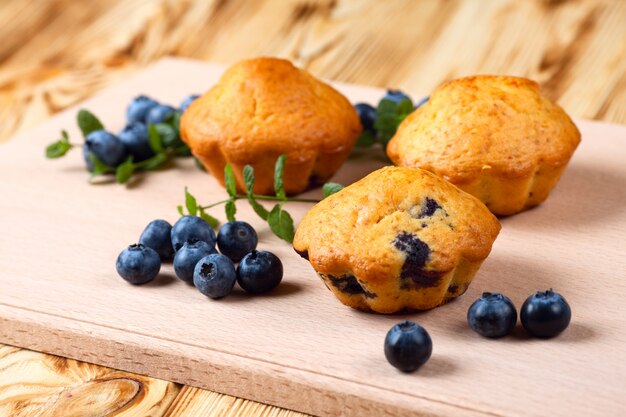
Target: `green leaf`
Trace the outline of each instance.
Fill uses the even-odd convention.
[[[210,226],[214,228],[218,226],[219,225],[219,221],[214,217],[205,212],[203,208],[199,207],[199,217],[206,221]]]
[[[234,174],[231,165],[227,163],[224,170],[225,182],[226,190],[230,197],[235,197],[237,193],[236,188],[236,182]]]
[[[249,165],[245,165],[243,169],[243,175],[244,181],[246,188],[247,193],[249,194],[253,193],[253,188],[255,179],[254,175],[254,171],[253,167]]]
[[[178,213],[182,216],[184,216],[185,215],[183,209],[182,205],[178,205],[177,208]]]
[[[356,147],[365,148],[371,147],[375,142],[375,138],[371,131],[365,130],[363,130],[357,139],[356,143]]]
[[[190,193],[188,191],[187,187],[185,187],[185,204],[188,211],[189,215],[195,216],[197,215],[198,207],[196,198]]]
[[[288,212],[282,209],[281,204],[276,204],[269,213],[267,221],[273,233],[280,238],[291,243],[294,237],[294,227],[293,220]]]
[[[47,146],[45,154],[47,158],[52,159],[59,158],[65,155],[72,147],[67,141],[63,140],[58,141],[54,142]]]
[[[235,199],[231,199],[225,203],[225,211],[227,219],[227,220],[231,222],[236,220],[235,216],[236,210],[236,206],[234,200]]]
[[[269,213],[261,204],[257,202],[253,193],[254,181],[254,170],[252,166],[246,165],[243,170],[244,181],[246,188],[246,193],[248,201],[251,206],[257,215],[263,219],[263,220],[267,220]]]
[[[88,158],[93,165],[92,176],[102,175],[104,174],[111,173],[115,172],[115,168],[111,167],[107,165],[99,159],[96,155],[91,152],[88,153]]]
[[[132,176],[134,172],[134,167],[133,160],[132,156],[125,161],[116,168],[116,182],[120,184],[126,183]]]
[[[168,159],[167,154],[163,153],[158,153],[152,157],[139,163],[135,164],[135,167],[143,171],[147,171],[152,170],[163,164]]]
[[[186,157],[192,156],[192,153],[189,147],[184,143],[178,140],[175,143],[175,148],[174,146],[173,152],[175,156]]]
[[[180,141],[179,140],[178,131],[174,127],[169,124],[165,123],[159,123],[154,125],[154,127],[158,133],[163,147],[170,148],[178,145]]]
[[[149,145],[153,152],[156,154],[162,153],[164,149],[160,134],[156,126],[152,124],[148,124],[147,128],[148,132],[149,141]]]
[[[403,119],[407,116],[414,111],[413,104],[410,100],[406,99],[402,99],[398,104],[396,112],[398,116],[399,116]]]
[[[98,118],[86,109],[80,109],[77,115],[77,119],[78,125],[84,137],[94,131],[104,129],[104,127]]]
[[[323,185],[322,190],[323,188],[323,194],[324,198],[325,198],[335,193],[336,193],[344,188],[344,186],[338,183],[332,182],[328,182]]]
[[[278,157],[275,165],[274,180],[274,186],[276,195],[280,200],[285,201],[286,199],[286,194],[284,190],[284,182],[283,180],[285,163],[287,156],[283,154]]]
[[[182,115],[182,112],[175,112],[172,117],[172,121],[171,124],[179,135],[180,129],[180,119]]]
[[[205,171],[206,173],[206,170],[204,166],[198,159],[194,157],[194,160],[196,167],[202,171]]]
[[[410,100],[405,99],[398,103],[392,101],[387,99],[384,99],[379,102],[377,109],[377,117],[374,125],[377,132],[377,139],[385,146],[393,136],[401,122],[413,111],[413,106]]]

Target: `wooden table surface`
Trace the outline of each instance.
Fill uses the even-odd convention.
[[[336,1],[269,0],[263,1],[196,1],[106,0],[75,2],[68,0],[2,0],[0,16],[0,141],[42,122],[47,117],[124,78],[163,55],[184,56],[228,64],[247,57],[270,55],[287,57],[321,77],[355,83],[403,89],[414,94],[427,93],[444,80],[473,73],[503,73],[530,77],[540,82],[544,90],[573,116],[626,124],[626,0],[591,1],[444,0]],[[0,416],[27,416],[293,416],[301,414],[211,392],[0,344]]]

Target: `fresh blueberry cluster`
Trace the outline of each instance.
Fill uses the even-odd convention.
[[[164,123],[171,119],[178,110],[172,106],[161,104],[145,95],[140,95],[132,100],[126,109],[127,125],[116,135],[103,129],[94,130],[85,137],[84,156],[89,170],[93,172],[93,163],[89,155],[93,155],[109,167],[117,167],[131,155],[133,162],[141,162],[153,157],[155,153],[150,144],[148,125]],[[181,112],[190,104],[189,100],[196,95],[185,98],[181,106]]]
[[[535,293],[526,299],[520,311],[520,318],[523,326],[530,335],[540,338],[548,338],[556,336],[566,329],[571,319],[571,309],[563,296],[551,290]],[[468,325],[481,336],[492,338],[502,337],[511,333],[515,327],[517,320],[517,313],[515,307],[510,299],[501,294],[486,292],[470,306],[467,315]]]
[[[171,156],[190,156],[189,148],[180,140],[178,122],[182,113],[198,96],[192,95],[184,99],[179,108],[162,104],[151,98],[141,95],[133,99],[128,106],[126,112],[127,124],[117,135],[105,129],[101,121],[89,111],[83,109],[78,112],[77,121],[84,138],[83,155],[87,168],[93,175],[115,174],[117,183],[127,182],[135,171],[145,171],[154,169],[161,165]],[[64,156],[70,149],[81,145],[70,143],[67,131],[62,131],[62,138],[46,147],[46,157],[57,158]]]
[[[162,262],[173,261],[174,271],[178,278],[194,286],[203,294],[213,299],[221,298],[229,295],[237,281],[244,291],[254,294],[259,294],[269,292],[281,283],[284,269],[279,258],[271,252],[256,250],[258,239],[255,229],[246,222],[235,221],[224,224],[216,236],[210,225],[200,217],[192,216],[183,216],[172,226],[167,221],[159,219],[151,222],[146,226],[139,239],[139,244],[132,245],[121,252],[117,259],[116,268],[120,276],[132,284],[144,284],[154,279],[158,274]],[[216,250],[217,245],[221,253]]]
[[[400,123],[413,111],[427,102],[429,98],[428,96],[413,104],[412,99],[405,93],[399,90],[387,90],[387,92],[375,107],[367,103],[358,103],[354,105],[356,111],[363,127],[363,131],[357,142],[357,146],[362,147],[370,147],[379,142],[384,147],[395,133]]]

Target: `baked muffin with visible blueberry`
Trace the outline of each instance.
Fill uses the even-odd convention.
[[[218,83],[205,94],[191,103],[182,116],[180,124],[181,136],[204,166],[223,184],[225,163],[229,162],[233,168],[239,191],[245,190],[242,172],[244,165],[249,164],[254,168],[255,176],[254,192],[261,194],[271,194],[274,190],[273,183],[275,162],[281,154],[287,155],[284,178],[284,190],[290,194],[299,193],[310,186],[323,183],[335,173],[347,158],[362,129],[358,116],[350,102],[336,90],[285,60],[274,58],[257,58],[235,64],[225,72]]]
[[[297,229],[293,245],[296,252],[309,261],[326,285],[342,303],[354,308],[382,313],[392,313],[404,310],[422,310],[434,308],[464,293],[481,264],[488,255],[500,229],[500,224],[495,216],[477,199],[436,175],[425,170],[400,167],[385,167],[370,174],[366,177],[321,201],[306,214]]]
[[[580,132],[562,108],[541,94],[538,84],[528,79],[506,76],[493,76],[483,75],[458,79],[443,84],[433,93],[428,101],[405,119],[388,145],[387,154],[396,165],[424,169],[434,172],[483,201],[492,212],[498,215],[510,215],[542,203],[556,184],[580,141]]]

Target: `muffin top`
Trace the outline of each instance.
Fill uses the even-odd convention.
[[[484,168],[507,177],[520,177],[530,174],[542,163],[555,168],[566,164],[580,141],[580,133],[570,118],[558,105],[541,95],[538,84],[528,79],[508,76],[479,75],[455,80],[445,83],[435,90],[427,103],[417,109],[402,122],[387,148],[387,154],[396,165],[422,168],[438,173],[454,183],[474,180]]]
[[[316,79],[307,72],[294,67],[289,61],[275,58],[259,58],[240,62],[227,70],[216,85],[200,98],[193,102],[183,115],[181,121],[181,135],[195,154],[208,155],[219,150],[228,161],[239,164],[250,163],[269,154],[274,158],[284,153],[292,163],[316,157],[319,151],[330,153],[352,147],[361,130],[360,121],[350,102],[332,87]]]
[[[297,229],[293,245],[295,250],[308,259],[318,273],[336,276],[354,275],[366,283],[381,284],[390,277],[397,277],[410,288],[435,286],[439,277],[455,268],[461,257],[471,261],[480,261],[487,257],[500,228],[498,220],[478,199],[462,191],[440,177],[424,170],[399,167],[386,167],[376,171],[317,204],[306,214]]]

